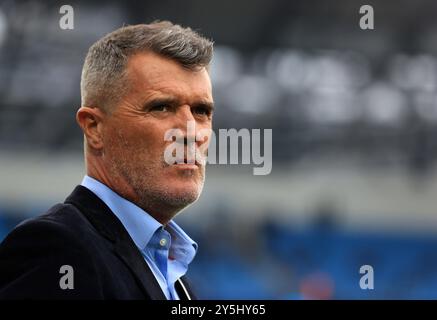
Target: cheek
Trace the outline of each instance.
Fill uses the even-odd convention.
[[[152,159],[160,158],[163,156],[164,152],[165,143],[164,138],[164,132],[161,128],[154,125],[148,124],[132,126],[127,130],[124,130],[124,137],[128,144],[133,157],[144,155]]]
[[[151,158],[160,158],[164,156],[165,147],[171,142],[166,142],[164,138],[166,131],[172,128],[171,124],[164,120],[150,119],[143,119],[139,121],[132,122],[120,119],[118,121],[107,128],[108,143],[115,144],[117,145],[109,148],[117,148],[122,153],[124,157],[133,158],[143,155],[146,155]]]

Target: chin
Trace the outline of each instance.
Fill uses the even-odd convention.
[[[176,198],[183,199],[191,200],[192,203],[197,200],[201,192],[204,184],[200,182],[196,179],[186,180],[177,179],[168,181],[168,192]]]
[[[170,186],[170,193],[171,193],[177,197],[181,197],[192,198],[196,199],[199,197],[201,190],[201,185],[200,187],[198,183],[190,182],[192,183],[183,182],[179,182]]]

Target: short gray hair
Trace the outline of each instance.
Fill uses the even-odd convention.
[[[156,21],[149,24],[141,24],[122,27],[108,34],[92,45],[89,49],[83,66],[81,80],[81,106],[98,107],[106,111],[111,111],[113,107],[126,92],[128,85],[126,79],[126,68],[129,57],[137,53],[149,51],[176,61],[184,67],[194,70],[203,67],[208,68],[212,58],[213,50],[213,42],[205,38],[190,28],[185,28],[167,21]]]

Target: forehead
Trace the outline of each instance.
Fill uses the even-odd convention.
[[[158,94],[168,94],[177,97],[189,99],[193,99],[212,100],[212,89],[209,75],[206,69],[202,68],[198,70],[187,69],[175,61],[150,52],[136,54],[129,58],[127,69],[130,82],[133,90],[142,95],[146,96]]]

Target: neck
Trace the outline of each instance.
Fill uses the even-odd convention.
[[[145,211],[163,225],[167,225],[170,221],[182,208],[176,208],[162,203],[153,199],[144,199],[138,195],[138,194],[135,190],[121,174],[109,174],[109,172],[101,161],[95,161],[87,156],[86,167],[87,175],[102,183],[125,199],[133,203]]]

